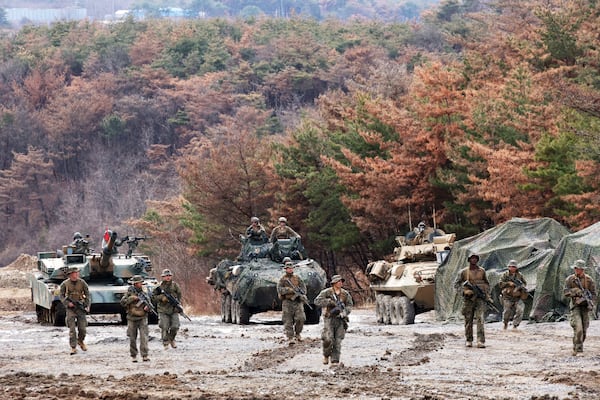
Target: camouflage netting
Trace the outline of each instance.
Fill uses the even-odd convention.
[[[437,318],[441,320],[461,320],[462,295],[454,287],[454,282],[460,270],[468,265],[467,256],[477,253],[480,257],[479,265],[486,270],[491,289],[491,295],[497,308],[501,310],[500,291],[498,285],[501,275],[506,271],[509,260],[514,259],[518,262],[519,270],[525,278],[529,290],[535,290],[534,297],[526,300],[525,316],[532,309],[544,314],[554,308],[554,301],[548,302],[548,297],[555,298],[562,288],[566,274],[556,274],[556,268],[551,268],[553,257],[562,240],[570,232],[557,221],[548,218],[534,219],[515,218],[510,221],[469,238],[455,242],[450,255],[438,270],[435,285],[435,305]],[[546,299],[547,308],[545,312],[537,306],[540,298]],[[565,262],[572,262],[577,258],[565,258]]]

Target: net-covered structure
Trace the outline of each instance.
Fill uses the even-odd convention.
[[[569,234],[569,230],[553,219],[547,218],[534,219],[514,218],[509,221],[472,237],[455,242],[450,254],[444,263],[439,267],[435,281],[435,303],[436,317],[440,320],[458,321],[462,319],[462,292],[455,289],[454,282],[461,269],[468,265],[467,258],[474,253],[480,256],[479,265],[485,269],[490,283],[491,296],[497,308],[501,310],[500,290],[498,284],[501,276],[507,269],[508,262],[513,258],[518,262],[519,270],[524,276],[527,282],[527,288],[534,294],[526,300],[525,316],[534,310],[535,315],[544,315],[564,303],[565,309],[559,312],[566,312],[566,301],[562,296],[562,287],[566,274],[567,267],[554,267],[554,262],[565,239]],[[576,250],[566,249],[562,252],[572,254],[564,260],[565,265],[584,255]],[[490,315],[491,319],[500,320],[500,315]]]

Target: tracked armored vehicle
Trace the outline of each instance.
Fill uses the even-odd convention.
[[[248,324],[251,316],[258,313],[274,310],[281,310],[282,305],[277,293],[277,284],[284,273],[281,260],[285,257],[290,257],[295,265],[294,273],[302,279],[306,285],[309,305],[305,305],[306,324],[318,324],[320,316],[319,309],[313,305],[314,299],[326,285],[326,273],[315,260],[306,258],[304,250],[298,238],[286,239],[280,239],[274,244],[253,242],[242,236],[242,250],[240,256],[235,260],[222,260],[210,273],[206,279],[221,296],[221,318],[223,322],[237,324]]]
[[[83,238],[76,238],[72,244],[63,246],[61,250],[38,253],[37,270],[33,271],[29,276],[32,300],[35,304],[38,322],[50,323],[56,326],[61,326],[65,324],[66,311],[59,297],[59,286],[67,277],[66,271],[70,268],[75,267],[79,269],[80,277],[85,280],[88,285],[91,299],[90,314],[120,314],[122,323],[126,323],[126,313],[120,304],[121,297],[127,292],[129,285],[127,281],[134,275],[141,275],[145,281],[146,290],[150,291],[159,284],[157,280],[150,275],[152,270],[151,262],[147,256],[133,252],[143,237],[125,237],[119,240],[115,232],[107,231],[104,235],[101,252],[95,252],[89,248],[89,241]],[[126,254],[118,254],[118,247],[128,243],[129,249]],[[156,316],[149,314],[149,323],[157,323]]]
[[[375,293],[377,322],[385,324],[413,324],[417,314],[429,311],[434,309],[434,297],[435,277],[438,268],[448,255],[455,239],[455,234],[445,234],[442,230],[429,228],[420,235],[410,234],[396,237],[399,247],[395,248],[392,261],[379,260],[368,264],[366,272],[370,282],[370,287]]]

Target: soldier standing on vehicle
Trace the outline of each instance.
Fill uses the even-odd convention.
[[[516,260],[510,260],[508,264],[508,270],[502,275],[499,284],[501,290],[502,288],[503,310],[503,329],[507,329],[508,324],[512,317],[513,320],[513,329],[517,329],[522,320],[525,305],[523,301],[527,298],[528,294],[526,287],[527,283],[524,277],[518,270],[518,266]]]
[[[455,281],[455,289],[462,291],[463,301],[462,313],[465,319],[465,325],[466,347],[472,347],[473,337],[473,323],[475,318],[477,322],[477,348],[485,348],[484,315],[487,305],[485,299],[478,297],[474,291],[465,285],[467,282],[477,287],[489,298],[489,282],[485,270],[477,265],[480,258],[477,254],[473,254],[468,257],[469,266],[460,271]]]
[[[324,324],[322,332],[323,364],[328,364],[331,359],[331,364],[338,364],[340,360],[341,350],[341,343],[345,336],[346,331],[348,327],[348,316],[352,309],[353,305],[353,301],[349,292],[342,288],[343,284],[345,280],[339,275],[334,275],[331,280],[331,287],[321,291],[314,301],[317,306],[324,308],[323,319]]]
[[[303,329],[306,318],[304,310],[304,304],[308,304],[308,299],[306,295],[306,286],[303,280],[298,276],[294,274],[294,265],[292,261],[288,256],[283,259],[283,266],[285,270],[285,274],[280,279],[277,286],[277,292],[280,300],[282,300],[282,321],[284,325],[284,331],[291,346],[297,341],[301,341],[301,333]]]
[[[575,356],[579,353],[583,353],[583,345],[589,325],[589,313],[594,310],[597,295],[594,281],[589,275],[585,274],[586,265],[584,260],[580,259],[575,261],[573,267],[574,273],[566,278],[564,289],[564,295],[570,298],[570,313],[569,320],[574,332],[573,341],[573,348],[572,355]]]
[[[159,326],[161,330],[161,336],[164,348],[167,349],[169,345],[173,348],[177,347],[175,339],[180,326],[179,312],[175,304],[169,300],[168,295],[172,296],[175,301],[180,302],[182,297],[181,290],[178,284],[172,281],[172,272],[168,269],[164,269],[161,275],[162,281],[160,285],[153,290],[153,299],[157,306],[157,310],[159,317]]]
[[[250,243],[255,245],[267,243],[268,241],[268,237],[266,231],[264,227],[260,222],[259,217],[251,217],[251,224],[246,230],[246,236],[250,241]]]
[[[127,282],[131,285],[126,293],[122,298],[120,304],[127,310],[127,335],[130,340],[130,353],[133,362],[137,362],[137,356],[138,352],[137,345],[137,338],[139,332],[140,340],[140,351],[143,361],[149,361],[148,355],[149,351],[148,344],[149,337],[148,328],[148,315],[151,306],[149,297],[145,292],[143,287],[144,279],[139,275],[135,275]]]
[[[60,299],[66,310],[66,323],[69,329],[69,341],[71,349],[70,354],[75,354],[77,351],[77,343],[83,351],[87,351],[87,347],[84,342],[86,335],[87,321],[86,314],[89,310],[90,303],[89,290],[87,283],[79,277],[79,269],[76,267],[72,267],[67,270],[68,278],[60,284]]]
[[[274,243],[279,239],[287,239],[295,237],[300,238],[302,237],[297,233],[290,227],[287,224],[287,219],[284,217],[280,217],[278,220],[278,225],[272,230],[270,238],[270,242]]]

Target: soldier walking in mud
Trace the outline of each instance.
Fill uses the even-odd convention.
[[[573,329],[573,346],[572,355],[575,356],[579,353],[583,353],[583,345],[589,325],[589,313],[593,311],[597,296],[595,284],[591,277],[585,273],[586,265],[584,260],[578,259],[572,267],[575,272],[566,278],[564,289],[564,295],[570,298],[570,313],[569,317],[570,323]]]
[[[181,289],[177,283],[172,281],[172,272],[168,269],[164,269],[161,275],[162,281],[160,285],[153,290],[153,300],[156,305],[159,318],[159,326],[161,330],[161,338],[165,349],[169,348],[169,344],[173,349],[177,347],[175,339],[180,326],[179,312],[175,304],[169,300],[169,295],[178,302],[180,302],[182,295]]]
[[[308,304],[308,299],[306,295],[306,286],[303,280],[294,273],[294,265],[292,261],[288,256],[283,259],[283,266],[285,273],[280,279],[277,285],[277,292],[280,300],[282,300],[282,319],[284,327],[284,331],[290,345],[295,344],[295,341],[301,341],[301,333],[303,329],[306,318],[304,310],[304,304]]]
[[[518,270],[518,266],[516,260],[510,260],[508,264],[508,270],[501,276],[499,286],[502,291],[503,309],[503,329],[507,329],[509,321],[513,319],[513,329],[517,329],[522,320],[525,305],[523,300],[527,298],[528,294],[526,287],[527,283],[524,277]]]
[[[353,301],[349,292],[342,288],[343,284],[345,280],[339,275],[334,275],[331,280],[331,287],[321,291],[313,302],[318,306],[324,308],[323,319],[324,324],[322,332],[323,364],[327,364],[331,361],[332,364],[338,364],[340,360],[341,350],[341,343],[345,336],[346,331],[348,327],[348,316],[352,309],[353,305]]]
[[[86,315],[89,309],[90,303],[89,289],[87,283],[79,277],[79,269],[76,267],[72,267],[67,270],[68,278],[60,284],[60,299],[66,310],[66,323],[69,329],[69,342],[71,349],[69,354],[75,354],[77,351],[77,343],[83,351],[87,351],[87,347],[84,342],[86,335],[87,322]]]
[[[465,325],[466,347],[473,347],[473,324],[475,318],[477,322],[477,348],[485,348],[484,315],[487,306],[485,298],[489,298],[489,282],[485,270],[478,266],[479,258],[478,254],[473,254],[468,257],[469,266],[460,271],[455,281],[455,289],[462,291],[463,301],[462,313],[465,319]],[[477,296],[476,291],[482,291],[484,298]]]
[[[137,345],[137,338],[139,332],[140,340],[140,351],[143,361],[149,361],[148,355],[149,351],[148,344],[149,337],[148,328],[148,314],[151,310],[152,306],[149,297],[145,292],[143,288],[144,279],[139,275],[135,275],[127,282],[131,285],[126,293],[122,298],[120,303],[127,310],[127,335],[130,340],[130,353],[133,362],[137,362],[137,356],[138,352]]]

